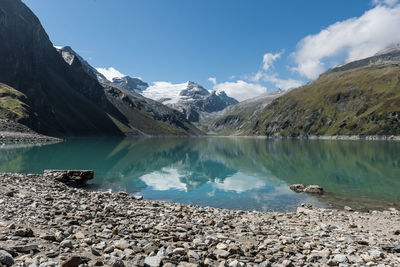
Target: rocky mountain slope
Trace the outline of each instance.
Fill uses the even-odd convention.
[[[203,114],[200,121],[202,126],[209,125],[204,129],[212,134],[225,135],[237,135],[244,134],[246,129],[258,118],[263,109],[275,99],[285,94],[286,91],[278,89],[266,93],[257,97],[243,101],[237,104],[229,106],[220,112],[211,114]]]
[[[321,75],[319,79],[307,85],[292,91],[274,101],[264,109],[262,113],[256,121],[246,128],[245,133],[249,135],[285,136],[332,135],[400,135],[400,48],[393,47],[372,57],[348,63],[333,69]]]
[[[163,106],[159,108],[163,112],[145,107],[137,102],[134,97],[127,96],[117,88],[110,87],[105,89],[86,69],[81,60],[70,59],[69,65],[53,46],[38,19],[20,0],[1,0],[0,5],[0,69],[0,81],[2,85],[0,118],[11,118],[23,123],[38,132],[50,135],[98,135],[149,134],[195,134],[200,132],[184,119],[183,115]]]
[[[201,134],[201,132],[188,122],[183,115],[183,114],[156,101],[146,98],[135,92],[134,87],[130,87],[127,83],[124,87],[124,81],[134,81],[134,79],[127,76],[116,78],[111,82],[101,73],[93,67],[69,46],[56,47],[57,51],[61,54],[67,64],[76,69],[86,73],[101,84],[105,91],[107,99],[128,119],[128,124],[122,124],[116,120],[116,123],[124,134],[139,134],[162,135],[189,134]]]
[[[133,78],[129,76],[123,76],[125,77],[121,77],[113,78],[111,85],[123,91],[130,92],[132,91],[138,93],[142,93],[145,89],[149,87],[149,85],[145,82],[138,78]]]
[[[238,103],[234,98],[227,96],[225,92],[220,92],[210,91],[204,88],[200,85],[189,81],[181,84],[174,84],[159,82],[143,91],[144,96],[158,101],[173,108],[182,112],[190,122],[199,122],[200,115],[202,112],[209,113],[220,111],[230,105]]]

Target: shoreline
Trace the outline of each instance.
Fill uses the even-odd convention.
[[[41,135],[36,133],[30,133],[12,132],[8,132],[0,131],[0,144],[17,144],[26,143],[30,144],[41,143],[54,143],[61,142],[64,140],[59,138]]]
[[[39,143],[51,143],[64,141],[62,139],[55,137],[47,136],[37,133],[26,126],[17,122],[11,120],[5,119],[0,119],[0,145],[7,143],[7,144],[26,143],[30,144]]]
[[[136,139],[143,139],[156,138],[160,139],[181,138],[251,138],[258,139],[281,140],[347,140],[384,141],[400,141],[400,136],[372,135],[365,136],[359,135],[347,135],[325,136],[317,136],[313,135],[309,136],[283,136],[279,135],[273,136],[262,136],[256,135],[252,136],[238,135],[196,135],[192,136],[188,135],[150,135],[140,136],[129,135],[117,137],[119,138]],[[78,136],[64,137],[64,139],[56,137],[42,135],[32,131],[27,132],[15,131],[5,131],[0,128],[0,144],[27,143],[31,144],[38,143],[50,143],[61,142],[70,138],[114,138],[118,136]]]
[[[231,210],[146,200],[121,192],[113,194],[105,192],[90,191],[83,188],[73,188],[48,176],[32,174],[0,173],[0,226],[0,255],[11,256],[14,263],[19,266],[58,266],[63,262],[77,260],[89,262],[89,266],[163,266],[167,267],[234,266],[302,266],[306,264],[341,266],[353,264],[374,266],[381,264],[396,266],[400,264],[400,211],[393,209],[384,211],[360,212],[323,209],[311,207],[299,207],[296,212],[262,212]]]
[[[392,135],[388,136],[384,135],[370,135],[366,136],[360,135],[346,135],[324,136],[318,136],[314,135],[308,136],[283,136],[279,135],[275,136],[263,136],[253,135],[255,136],[238,135],[220,136],[216,135],[204,136],[207,137],[214,137],[237,138],[255,138],[275,140],[352,140],[381,141],[400,141],[400,136],[396,136]]]

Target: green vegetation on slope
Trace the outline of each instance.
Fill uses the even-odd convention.
[[[270,103],[275,99],[284,94],[284,92],[279,90],[279,91],[272,92],[256,97],[258,98],[249,99],[234,105],[230,106],[224,110],[222,115],[219,116],[210,123],[208,127],[208,131],[215,134],[222,135],[240,135],[244,133],[259,117],[266,105]]]
[[[253,125],[247,129],[246,134],[265,135],[269,136],[274,135],[291,136],[314,135],[400,135],[400,66],[396,64],[382,64],[362,67],[339,72],[332,72],[321,75],[317,81],[292,91],[274,101],[264,109],[263,113]]]
[[[26,96],[22,93],[18,91],[13,88],[2,83],[0,83],[0,119],[9,119],[17,121],[20,121],[29,117],[29,111],[28,113],[29,106],[23,102],[26,100]]]

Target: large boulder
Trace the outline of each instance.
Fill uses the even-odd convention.
[[[290,185],[290,189],[295,192],[299,193],[304,191],[305,187],[305,185],[303,184],[292,184],[294,185]]]
[[[93,179],[94,177],[94,171],[92,170],[44,170],[44,176],[58,181],[66,184],[73,187],[80,187],[85,186],[87,181]]]
[[[307,186],[304,190],[305,193],[314,194],[323,194],[323,192],[324,192],[322,187],[318,185],[311,185]]]

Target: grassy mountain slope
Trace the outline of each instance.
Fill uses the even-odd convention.
[[[282,91],[275,91],[275,92],[262,95],[252,99],[246,100],[234,105],[228,107],[221,112],[218,117],[213,119],[211,123],[208,123],[208,131],[211,133],[221,135],[237,135],[244,134],[247,128],[251,126],[258,118],[260,114],[266,106],[270,103],[275,99],[283,95],[285,93]]]
[[[252,125],[246,129],[246,134],[265,135],[269,136],[273,135],[292,136],[317,135],[400,135],[400,64],[393,62],[377,62],[373,64],[368,64],[353,68],[347,68],[343,71],[331,71],[321,75],[319,79],[307,85],[292,91],[274,101],[264,109],[261,116]]]
[[[27,97],[22,93],[0,82],[0,119],[9,119],[17,121],[22,121],[30,117],[31,115],[29,111],[29,106],[25,102]]]

